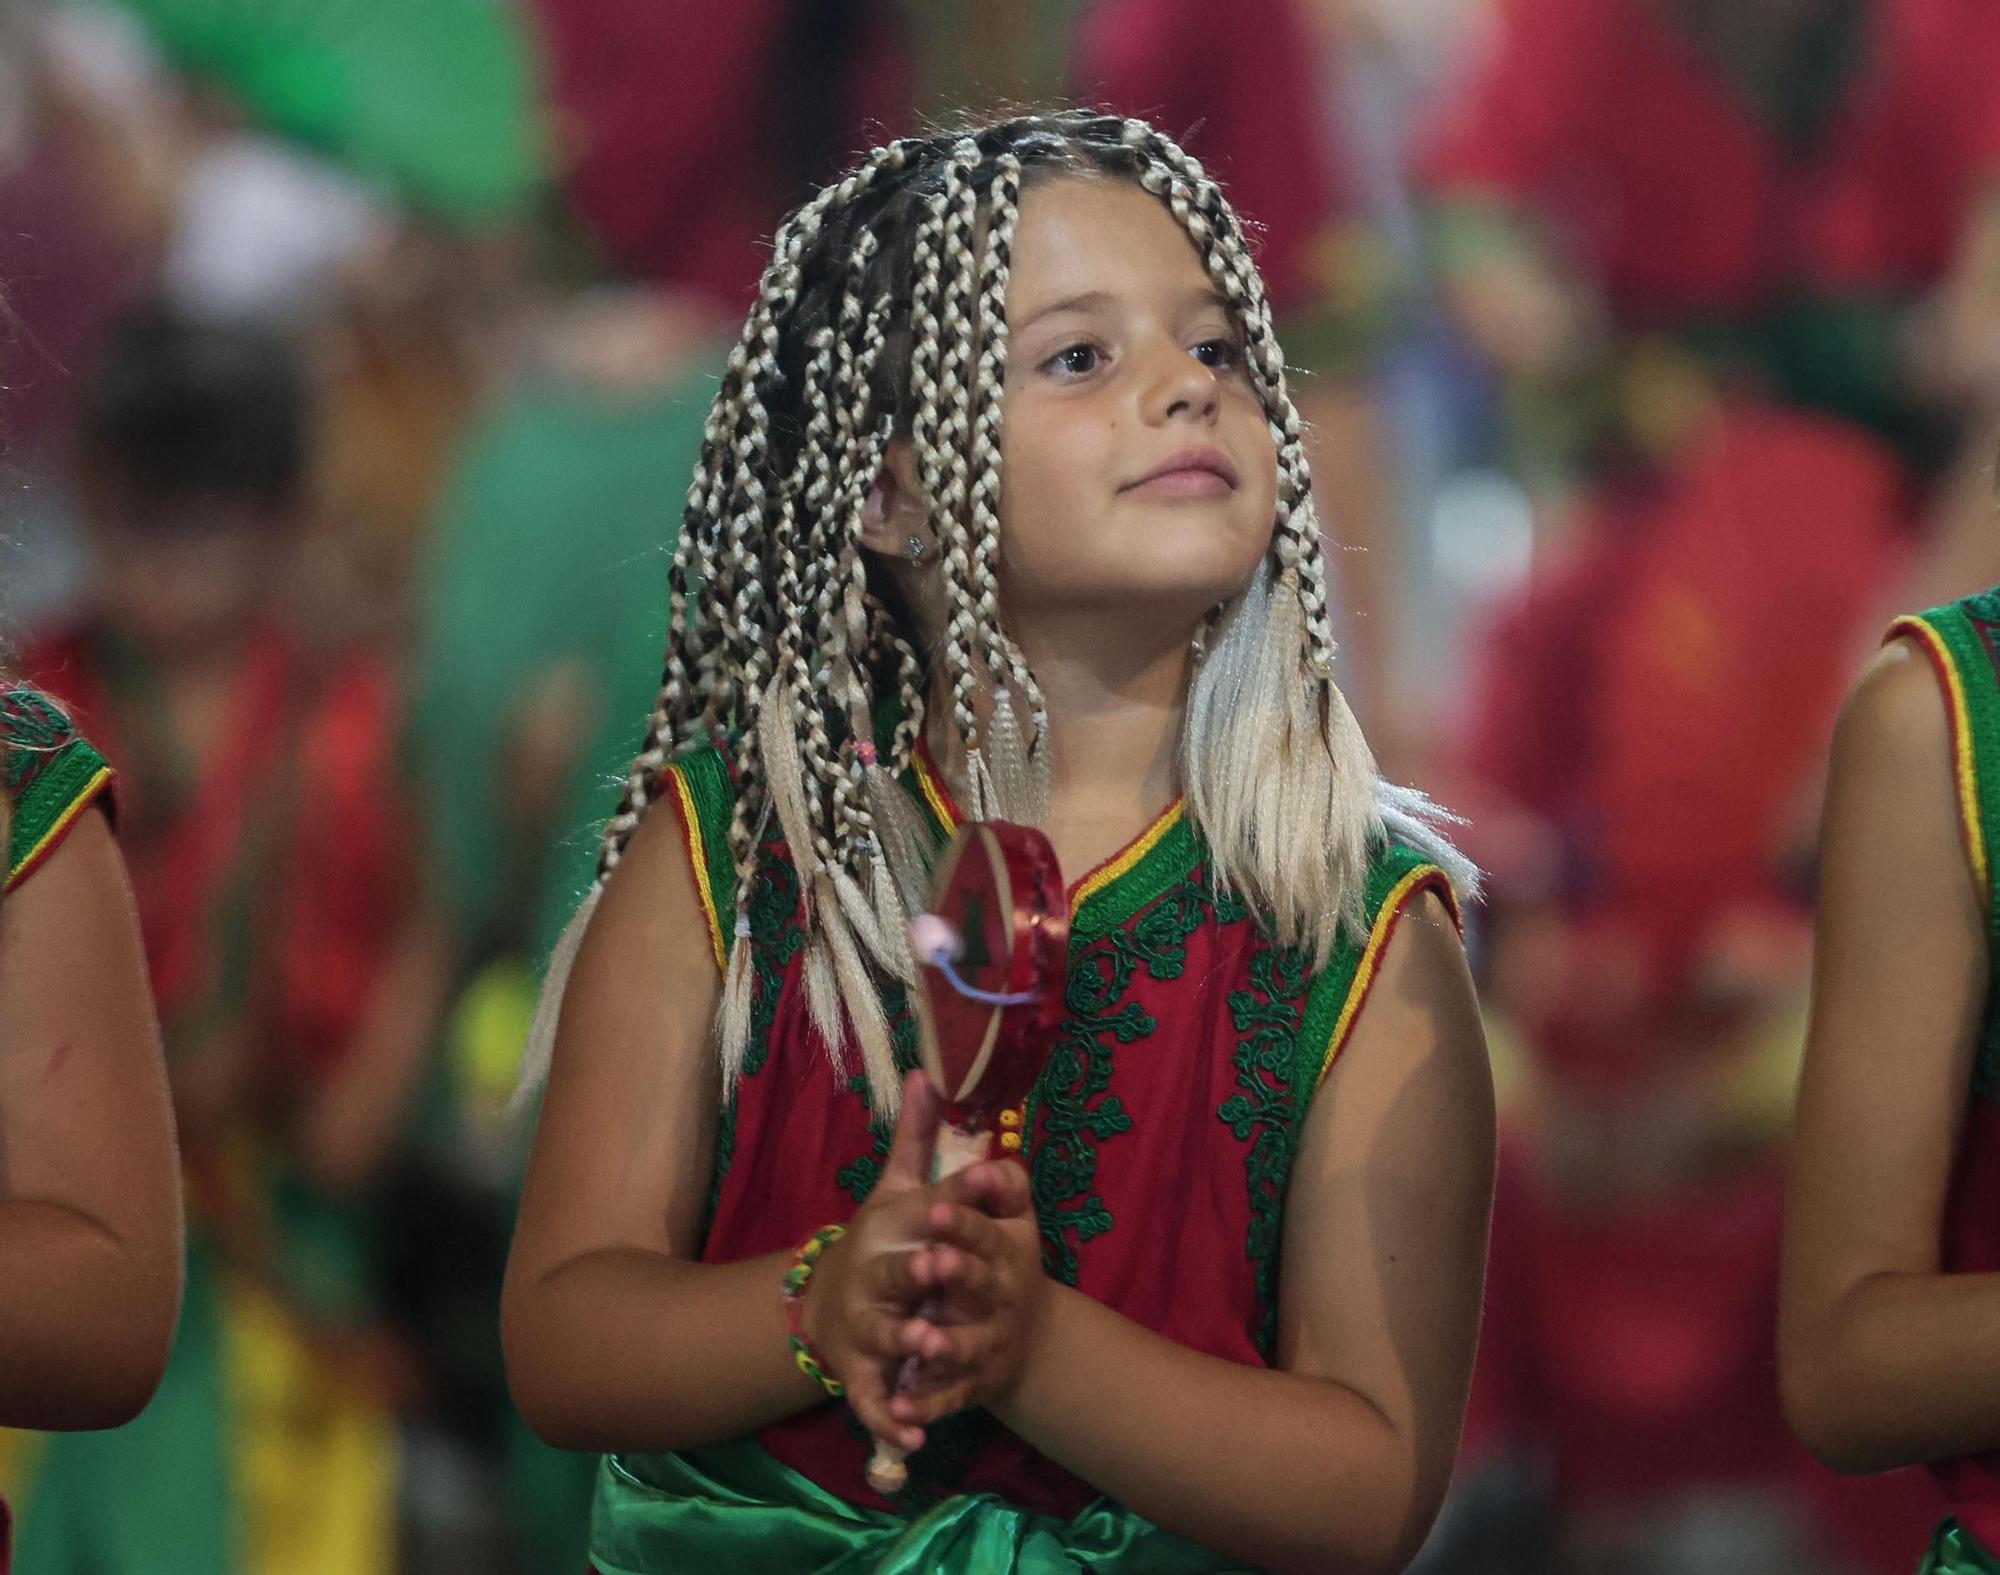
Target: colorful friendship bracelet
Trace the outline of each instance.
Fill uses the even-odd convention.
[[[830,1397],[837,1399],[845,1395],[845,1384],[828,1373],[803,1331],[803,1297],[818,1261],[826,1248],[845,1234],[846,1225],[830,1224],[817,1231],[803,1243],[794,1255],[781,1281],[790,1334],[789,1343],[793,1359],[800,1371],[820,1385]]]

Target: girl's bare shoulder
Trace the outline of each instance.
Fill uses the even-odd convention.
[[[1952,736],[1945,692],[1930,657],[1909,637],[1890,640],[1872,658],[1849,693],[1836,726],[1834,745],[1836,769],[1845,761],[1860,765],[1948,768],[1951,760]]]

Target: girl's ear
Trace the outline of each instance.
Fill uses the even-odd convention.
[[[917,478],[913,446],[906,436],[896,436],[887,447],[881,467],[867,495],[863,511],[862,545],[872,551],[909,562],[931,554],[935,549],[935,540],[930,527],[928,502]],[[909,546],[913,537],[922,544],[920,553]]]

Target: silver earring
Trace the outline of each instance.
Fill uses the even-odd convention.
[[[912,532],[906,539],[904,551],[905,558],[913,566],[921,564],[926,554],[926,546],[922,537]]]
[[[1219,622],[1222,611],[1222,604],[1216,604],[1197,627],[1191,641],[1191,656],[1193,665],[1198,668],[1205,659],[1207,652],[1207,637],[1215,628]]]

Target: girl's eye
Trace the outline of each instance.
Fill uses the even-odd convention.
[[[1233,339],[1219,338],[1205,341],[1194,347],[1192,354],[1205,365],[1218,370],[1232,369],[1239,364],[1241,357],[1240,348]]]
[[[1087,343],[1080,343],[1063,348],[1044,363],[1045,368],[1071,377],[1084,376],[1096,369],[1102,358],[1096,347]]]

